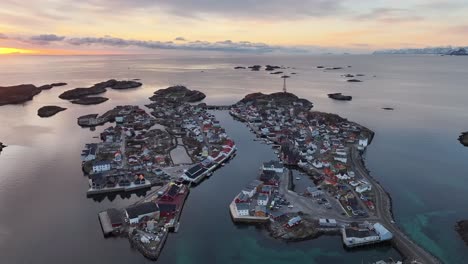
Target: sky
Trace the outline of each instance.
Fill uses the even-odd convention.
[[[368,53],[378,49],[419,48],[431,46],[468,46],[468,1],[464,0],[395,0],[389,1],[373,0],[205,0],[31,0],[0,0],[0,54],[110,54],[157,53],[183,51],[192,52],[200,51],[258,53],[314,53],[335,52]]]

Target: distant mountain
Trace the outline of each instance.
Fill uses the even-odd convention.
[[[468,47],[429,47],[431,48],[411,49],[397,49],[379,50],[372,53],[375,54],[422,54],[443,55],[448,55],[459,56],[468,55],[467,51]]]

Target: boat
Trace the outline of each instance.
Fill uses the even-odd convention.
[[[300,177],[296,177],[296,180],[300,180],[301,178]]]

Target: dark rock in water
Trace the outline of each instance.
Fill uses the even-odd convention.
[[[234,67],[234,69],[246,69],[246,67],[241,66],[238,66]]]
[[[31,84],[21,84],[21,85],[2,87],[0,87],[0,105],[15,104],[20,104],[33,99],[34,96],[38,94],[43,90]]]
[[[282,77],[281,75],[281,78],[286,79],[286,78],[290,78],[291,77],[287,75],[283,75]]]
[[[455,229],[460,236],[461,236],[462,240],[464,240],[465,244],[468,245],[468,220],[460,220],[462,221],[458,221],[455,226]]]
[[[255,65],[247,67],[253,71],[259,71],[262,66],[260,65]]]
[[[39,109],[38,110],[38,116],[43,117],[49,117],[54,115],[59,112],[66,110],[66,108],[64,108],[57,106],[44,106]]]
[[[276,71],[278,72],[272,72],[269,74],[281,74],[284,72],[280,71]]]
[[[462,132],[458,139],[462,145],[463,144],[464,146],[468,146],[468,131],[466,132]]]
[[[114,89],[120,90],[125,89],[129,89],[136,88],[142,86],[142,83],[134,81],[116,81],[114,85],[109,87],[109,88]]]
[[[67,100],[75,100],[86,96],[99,94],[103,93],[107,91],[105,87],[99,86],[92,86],[94,87],[86,88],[77,88],[70,90],[66,91],[63,93],[59,95],[59,98]]]
[[[100,94],[106,92],[108,87],[109,88],[118,90],[136,88],[142,86],[142,83],[134,81],[119,81],[112,79],[107,81],[94,84],[92,87],[86,88],[77,88],[69,90],[59,95],[59,98],[69,100],[73,100],[81,98],[86,96]]]
[[[342,69],[342,67],[327,67],[326,70],[337,70]]]
[[[349,65],[348,64],[347,68],[351,68],[353,66]]]
[[[366,76],[364,74],[357,74],[355,75],[359,77]]]
[[[43,85],[38,88],[42,90],[47,90],[52,88],[55,87],[67,85],[67,83],[61,82],[57,83],[55,83]]]
[[[468,54],[465,48],[459,48],[459,49],[452,51],[448,53],[447,54],[447,55],[456,56],[467,56]]]
[[[66,85],[66,83],[51,83],[53,84],[48,84],[37,87],[31,84],[24,84],[12,86],[2,87],[0,85],[0,106],[10,104],[20,104],[33,99],[34,96],[38,94],[43,90],[47,90],[53,88],[51,87]]]
[[[293,72],[290,74],[295,75],[298,73]]]
[[[347,82],[363,82],[361,80],[357,79],[351,79],[347,80]]]
[[[328,94],[328,97],[333,99],[338,100],[348,101],[352,100],[352,96],[346,96],[341,94],[343,93],[330,93],[332,94]]]
[[[150,99],[152,101],[165,100],[169,100],[181,102],[197,102],[203,100],[206,96],[205,94],[199,91],[195,90],[190,90],[184,86],[178,85],[176,86],[172,86],[165,89],[157,90],[154,94]]]
[[[390,107],[384,107],[381,109],[386,110],[394,110],[394,108]]]
[[[344,74],[346,75],[341,75],[346,78],[351,78],[355,76],[351,74]]]
[[[280,66],[266,65],[265,68],[266,71],[272,71],[276,69],[280,69],[281,68]]]
[[[4,149],[2,148],[8,147],[1,142],[0,143],[0,152]]]
[[[326,67],[320,65],[320,66],[315,67],[321,69],[324,68]]]
[[[92,105],[99,104],[105,102],[110,99],[105,97],[95,96],[86,96],[73,100],[69,101],[74,104],[87,105]]]

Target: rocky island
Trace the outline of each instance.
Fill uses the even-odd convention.
[[[351,79],[347,80],[347,82],[362,82],[362,80],[356,79]]]
[[[38,116],[43,117],[49,117],[54,115],[59,112],[66,110],[66,108],[64,108],[57,106],[44,106],[38,109]]]
[[[153,96],[149,98],[152,101],[157,101],[162,99],[171,101],[192,102],[197,102],[203,100],[206,96],[205,94],[199,91],[195,90],[190,90],[184,86],[178,85],[176,86],[172,86],[165,89],[161,89],[155,92]]]
[[[0,106],[10,104],[20,104],[33,99],[34,96],[38,94],[43,90],[47,90],[53,88],[51,87],[66,85],[66,83],[52,83],[54,84],[43,85],[39,87],[31,84],[24,84],[13,86],[0,87]]]
[[[410,240],[396,225],[391,212],[391,201],[388,194],[364,167],[362,155],[374,137],[374,131],[334,114],[310,111],[312,103],[288,93],[278,93],[270,95],[256,93],[249,95],[231,107],[230,114],[236,119],[245,123],[257,137],[256,141],[261,141],[272,146],[279,160],[265,161],[260,167],[257,179],[250,182],[232,200],[229,209],[234,222],[262,224],[273,237],[289,241],[295,241],[315,238],[322,234],[341,235],[341,240],[346,248],[362,247],[379,243],[392,245],[402,254],[405,263],[417,258],[422,263],[438,263],[437,259]],[[305,177],[309,178],[308,187],[300,191],[295,191],[293,179],[299,180]]]
[[[464,146],[468,146],[468,131],[466,132],[462,132],[458,139],[460,143],[464,145]]]
[[[466,244],[467,246],[468,244],[468,220],[461,220],[456,223],[455,229],[462,239]]]
[[[92,104],[96,104],[101,103],[107,101],[107,98],[101,97],[96,97],[97,99],[91,99],[85,98],[91,95],[95,95],[100,94],[106,92],[108,88],[119,90],[136,88],[142,86],[142,83],[135,81],[119,81],[112,79],[107,81],[94,84],[94,85],[88,88],[77,88],[66,91],[58,96],[59,98],[70,101],[76,104],[86,104],[84,105]]]
[[[131,192],[135,190],[148,189],[152,186],[158,186],[143,199],[128,207],[119,209],[111,208],[98,214],[104,236],[115,235],[125,237],[129,240],[130,244],[148,259],[157,260],[167,238],[171,232],[177,232],[182,209],[189,194],[191,185],[201,183],[205,178],[209,177],[220,167],[234,157],[236,149],[235,143],[228,136],[213,115],[206,111],[206,104],[190,104],[190,102],[202,100],[205,96],[202,92],[188,89],[183,86],[173,86],[155,92],[147,106],[151,110],[150,114],[138,106],[127,105],[118,106],[101,116],[94,114],[80,117],[79,122],[89,125],[113,120],[116,124],[105,129],[100,135],[102,142],[86,144],[82,153],[83,171],[89,179],[88,196],[113,192]],[[182,161],[180,155],[186,156]]]
[[[110,99],[105,97],[97,96],[86,96],[78,99],[73,100],[69,101],[74,104],[86,105],[90,105],[99,104],[105,102]]]
[[[344,95],[341,93],[330,93],[332,94],[328,94],[328,97],[335,100],[347,101],[351,101],[352,100],[352,96],[348,96]]]

